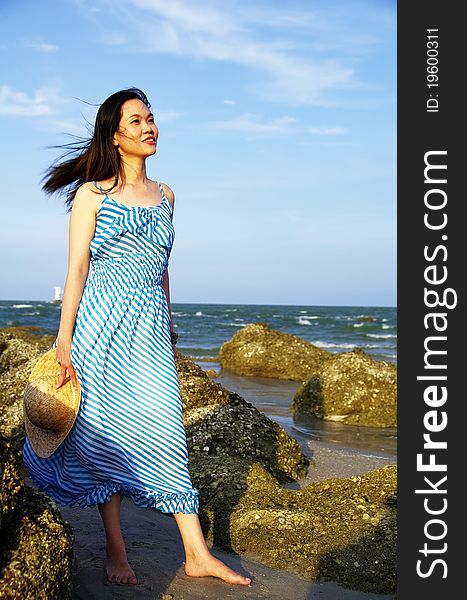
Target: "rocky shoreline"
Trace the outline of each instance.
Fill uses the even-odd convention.
[[[228,341],[221,346],[218,359],[222,367],[238,375],[270,377],[303,382],[293,398],[292,412],[310,414],[318,418],[356,425],[379,427],[395,427],[397,416],[397,367],[392,363],[373,359],[361,348],[356,348],[349,352],[333,353],[322,349],[296,336],[271,329],[266,323],[258,322],[242,328]]]
[[[252,553],[265,564],[293,573],[311,582],[331,580],[351,588],[379,594],[395,592],[396,584],[396,467],[391,465],[356,476],[313,482],[300,489],[286,489],[284,485],[303,480],[310,467],[310,461],[302,452],[299,442],[237,394],[224,388],[187,357],[179,354],[177,361],[193,484],[200,490],[200,520],[207,539],[221,549],[241,555]],[[30,370],[41,354],[51,347],[54,337],[34,334],[29,328],[8,328],[0,331],[0,428],[9,452],[13,453],[19,474],[24,477],[20,459],[24,430],[22,423],[22,393]],[[51,511],[55,520],[52,527],[72,546],[72,533],[58,511]],[[69,581],[70,551],[67,555],[64,542],[62,559],[54,558],[63,581]],[[6,587],[5,577],[15,557],[11,554],[2,557],[0,580],[0,596]],[[13,494],[11,479],[3,477],[2,500]],[[40,556],[47,543],[30,543],[30,552]],[[41,497],[43,510],[50,510],[54,503]],[[34,559],[30,553],[25,565],[33,564]],[[13,526],[9,534],[18,535],[18,529]],[[302,373],[311,373],[310,368],[302,366]],[[322,369],[327,361],[323,359],[319,364]]]

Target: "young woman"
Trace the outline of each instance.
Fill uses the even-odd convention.
[[[135,87],[112,94],[99,108],[92,137],[83,144],[71,145],[78,155],[51,166],[47,172],[43,188],[48,194],[66,189],[70,218],[68,270],[64,291],[59,330],[53,345],[62,370],[58,388],[70,377],[74,385],[79,380],[82,396],[78,415],[71,431],[55,452],[47,459],[36,456],[27,438],[23,449],[23,460],[33,482],[62,505],[86,507],[98,506],[106,534],[106,569],[108,580],[117,583],[137,584],[137,577],[128,562],[120,525],[120,501],[125,494],[138,506],[154,508],[173,515],[178,525],[186,553],[185,572],[191,576],[216,576],[230,583],[248,585],[251,580],[238,574],[211,554],[205,542],[198,518],[199,491],[191,483],[179,385],[175,361],[176,351],[170,303],[168,264],[175,234],[173,225],[174,195],[170,187],[147,178],[146,159],[155,154],[159,132],[146,95]]]

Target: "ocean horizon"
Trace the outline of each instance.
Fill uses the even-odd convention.
[[[375,359],[397,363],[397,307],[290,305],[233,304],[203,303],[182,303],[172,302],[171,307],[175,329],[180,336],[176,347],[184,354],[198,360],[215,360],[221,345],[230,339],[240,328],[256,322],[263,322],[273,329],[297,336],[331,352],[344,352],[360,347]],[[30,300],[0,300],[0,327],[29,326],[39,327],[51,335],[57,335],[62,305],[50,301]]]
[[[372,358],[397,364],[397,307],[352,306],[254,305],[191,303],[171,303],[175,329],[179,334],[177,348],[181,353],[191,358],[204,370],[211,369],[220,373],[220,365],[216,359],[220,346],[231,338],[241,327],[256,322],[265,322],[272,329],[295,335],[331,352],[347,352],[357,347],[363,348]],[[293,415],[289,407],[300,382],[258,377],[244,377],[226,372],[214,379],[230,390],[236,392],[277,423],[306,447],[310,444],[322,444],[334,448],[340,447],[349,449],[361,456],[378,456],[395,457],[397,449],[397,429],[365,427],[325,421],[306,415]],[[38,333],[58,334],[61,306],[50,301],[2,300],[0,304],[0,327],[31,326],[41,328]]]

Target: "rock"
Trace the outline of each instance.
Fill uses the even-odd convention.
[[[350,587],[376,593],[393,592],[396,584],[396,510],[395,506],[396,474],[395,466],[377,470],[363,476],[344,479],[334,479],[312,484],[301,490],[284,489],[279,484],[302,474],[306,463],[300,460],[299,449],[294,446],[294,440],[242,398],[209,379],[204,371],[180,354],[177,360],[190,458],[190,471],[194,485],[200,490],[200,519],[205,536],[224,550],[240,553],[254,553],[271,566],[290,570],[312,581],[327,577]]]
[[[226,389],[219,383],[211,380],[203,370],[189,359],[179,353],[176,360],[183,406],[183,411],[190,461],[195,461],[199,458],[212,457],[240,457],[251,462],[261,462],[266,469],[282,482],[295,480],[304,475],[310,461],[302,454],[300,444],[288,435],[282,427],[268,418],[251,404],[237,394]]]
[[[305,412],[324,419],[341,421],[345,423],[378,427],[395,427],[397,416],[397,369],[394,364],[376,360],[370,357],[360,348],[349,352],[334,354],[323,366],[320,373],[312,377],[298,389],[294,397],[292,408],[293,412]]]
[[[260,376],[302,381],[302,386],[296,391],[291,411],[311,414],[317,417],[346,423],[378,427],[395,427],[397,407],[397,369],[394,364],[372,359],[362,348],[356,348],[352,352],[338,353],[327,352],[296,336],[272,330],[265,323],[256,323],[241,329],[227,342],[220,347],[219,360],[223,368],[245,376]],[[374,317],[361,316],[361,320],[370,320]]]
[[[237,553],[251,552],[259,556],[264,563],[276,568],[286,568],[312,581],[324,578],[336,581],[348,587],[374,593],[393,593],[396,589],[397,558],[396,537],[396,501],[397,475],[395,465],[372,471],[362,476],[343,479],[331,479],[311,484],[302,490],[284,489],[258,465],[253,465],[247,474],[244,494],[229,516],[230,528],[228,537],[223,537],[223,528],[210,530],[211,537],[222,547],[230,547]],[[215,524],[228,520],[216,513]]]
[[[44,494],[31,489],[24,482],[20,459],[6,437],[0,434],[1,483],[0,496],[0,537],[2,541],[0,556],[0,597],[17,600],[25,598],[45,598],[53,600],[63,600],[71,597],[73,546],[74,538],[72,528],[62,517],[55,503]]]
[[[52,346],[54,338],[49,335],[37,335],[42,332],[42,328],[28,327],[0,328],[0,431],[9,437],[14,429],[22,424],[22,399],[27,380],[34,365],[41,355]]]
[[[304,381],[314,374],[319,373],[322,367],[332,354],[296,336],[271,329],[266,323],[258,322],[242,328],[227,342],[220,347],[218,359],[222,368],[240,375],[270,377],[287,380]]]
[[[32,368],[41,355],[52,346],[54,337],[43,334],[42,328],[13,327],[0,329],[0,455],[1,461],[0,520],[0,537],[2,541],[0,556],[0,597],[10,599],[35,598],[62,599],[71,598],[71,585],[73,550],[73,532],[71,527],[62,517],[57,505],[46,494],[28,487],[24,480],[25,471],[22,461],[22,447],[26,436],[23,423],[22,402],[24,388]]]

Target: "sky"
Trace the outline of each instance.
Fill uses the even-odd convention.
[[[63,153],[52,146],[71,142],[70,134],[87,136],[99,105],[116,90],[134,86],[143,90],[150,100],[159,132],[157,151],[147,162],[148,177],[168,184],[175,194],[175,239],[169,265],[171,302],[308,305],[396,306],[396,8],[393,0],[309,0],[281,2],[273,0],[64,0],[60,1],[4,0],[0,3],[0,123],[3,145],[0,151],[2,178],[0,234],[0,300],[52,300],[55,286],[64,286],[67,268],[69,214],[61,196],[46,196],[40,189],[44,170]]]

